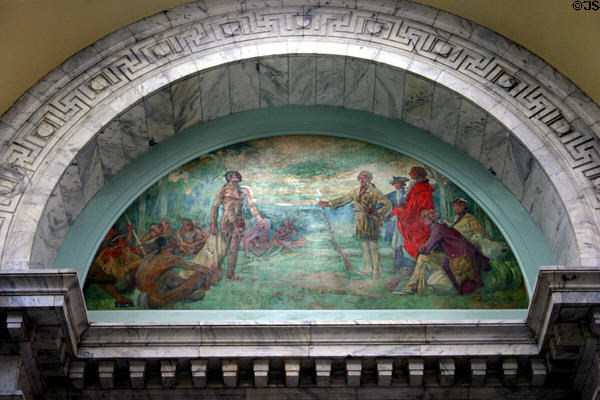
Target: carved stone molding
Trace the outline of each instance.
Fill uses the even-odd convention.
[[[109,393],[119,399],[124,388],[142,393],[147,390],[174,396],[192,389],[230,393],[247,388],[272,390],[284,388],[318,393],[327,387],[378,397],[377,393],[414,395],[452,393],[454,398],[466,398],[470,395],[489,398],[529,396],[536,398],[572,398],[578,394],[591,399],[593,389],[600,389],[598,370],[600,268],[582,267],[546,267],[541,270],[526,321],[429,321],[269,322],[261,323],[207,322],[156,324],[145,323],[88,323],[76,273],[64,270],[0,273],[0,302],[6,326],[0,339],[3,350],[18,357],[10,360],[27,374],[20,378],[13,374],[9,386],[13,395],[26,385],[32,393],[48,393],[59,398],[78,393],[91,398]]]
[[[59,178],[88,141],[111,120],[137,101],[185,76],[228,62],[276,54],[333,54],[367,59],[405,69],[461,93],[493,115],[519,138],[538,160],[560,192],[561,200],[575,231],[582,264],[594,265],[598,259],[597,232],[600,191],[599,150],[600,111],[597,106],[571,83],[534,55],[486,29],[452,15],[406,1],[361,2],[342,8],[329,3],[299,5],[295,2],[285,0],[267,8],[254,2],[195,2],[158,14],[115,32],[74,56],[28,91],[0,120],[0,133],[5,144],[1,150],[0,239],[3,244],[3,268],[29,268],[35,230]]]

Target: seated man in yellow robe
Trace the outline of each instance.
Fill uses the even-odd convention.
[[[468,203],[466,199],[459,197],[454,200],[453,205],[455,213],[453,227],[457,230],[479,250],[484,255],[490,259],[496,261],[504,255],[508,249],[504,243],[493,241],[487,238],[481,224],[474,215],[468,212]]]

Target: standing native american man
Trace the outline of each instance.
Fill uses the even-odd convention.
[[[211,234],[216,235],[218,232],[217,222],[220,205],[223,205],[223,211],[220,229],[224,242],[229,254],[227,279],[231,280],[235,280],[235,270],[237,259],[238,248],[245,229],[245,220],[243,216],[243,201],[246,201],[251,212],[256,218],[258,223],[264,224],[264,221],[253,202],[248,188],[239,185],[242,179],[241,173],[234,171],[229,171],[224,175],[227,183],[218,191],[212,208],[211,219]]]

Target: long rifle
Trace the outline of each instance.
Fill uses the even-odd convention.
[[[403,279],[407,276],[411,275],[414,272],[415,266],[412,266],[395,278],[394,278],[385,285],[385,288],[390,291],[394,291],[402,279]]]
[[[336,239],[335,234],[332,228],[330,221],[324,208],[321,208],[323,214],[329,231],[331,235],[334,248],[341,256],[345,266],[347,272],[353,271],[355,268],[353,264],[343,252]],[[318,189],[316,192],[317,201],[320,201],[321,195],[320,191]]]
[[[133,234],[135,239],[143,254],[145,256],[147,255],[145,251],[141,241],[138,236],[134,228],[132,231]],[[124,214],[127,221],[129,225],[133,226],[130,219],[127,214]]]

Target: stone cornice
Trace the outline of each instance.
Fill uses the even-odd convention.
[[[439,323],[433,322],[397,322],[362,321],[346,323],[289,323],[283,322],[267,324],[229,323],[207,323],[159,325],[100,324],[92,323],[82,338],[78,355],[83,358],[140,357],[152,357],[156,353],[169,358],[196,357],[239,357],[240,353],[247,357],[262,357],[266,355],[273,357],[375,357],[384,353],[387,357],[432,356],[487,356],[501,353],[507,355],[532,355],[538,350],[529,329],[522,323],[476,321]]]
[[[533,332],[538,345],[540,349],[547,344],[549,330],[559,317],[562,309],[567,308],[588,308],[600,305],[600,267],[562,267],[554,266],[540,268],[531,302],[527,319],[527,325]]]
[[[221,368],[226,387],[238,387],[238,379],[254,369],[254,387],[266,386],[271,369],[284,369],[290,378],[287,386],[298,386],[298,380],[301,360],[315,363],[317,386],[361,386],[361,373],[367,381],[376,372],[378,386],[420,387],[424,384],[423,371],[436,367],[439,375],[432,385],[453,386],[457,376],[475,386],[500,385],[523,388],[523,381],[532,388],[543,386],[547,375],[571,382],[573,386],[550,382],[563,396],[570,390],[588,395],[590,385],[597,386],[598,311],[597,307],[600,290],[600,268],[578,267],[546,267],[541,270],[527,321],[426,321],[264,322],[197,322],[164,324],[138,323],[88,323],[76,273],[66,270],[4,272],[0,274],[0,304],[6,316],[8,338],[0,337],[4,343],[17,343],[24,367],[29,370],[39,368],[46,381],[60,388],[67,375],[75,388],[85,388],[86,365],[93,366],[86,374],[97,373],[101,388],[110,389],[124,376],[114,371],[128,364],[131,386],[141,388],[145,386],[145,370],[150,369],[161,376],[163,389],[173,387],[177,376],[190,367],[195,388],[207,385],[207,364]],[[340,373],[348,374],[346,381],[336,381],[333,376]],[[456,369],[455,363],[467,364],[468,371]],[[177,388],[188,387],[184,377]],[[426,374],[427,385],[431,385],[433,377]],[[543,398],[548,394],[542,390],[537,394]]]
[[[227,348],[250,357],[262,348],[272,348],[279,357],[290,357],[299,352],[307,356],[318,354],[323,357],[368,356],[384,353],[393,356],[408,356],[412,354],[427,356],[446,354],[450,356],[465,355],[517,354],[534,355],[546,345],[552,325],[558,320],[561,308],[578,307],[589,309],[600,302],[600,268],[584,267],[542,267],[526,321],[289,321],[257,322],[242,321],[220,322],[156,323],[88,323],[83,297],[76,272],[68,270],[38,270],[3,272],[0,276],[0,303],[6,311],[30,313],[32,321],[48,319],[36,310],[44,312],[54,310],[53,318],[66,330],[70,350],[81,357],[116,357],[126,351],[128,357],[149,357],[143,350],[154,351],[158,348],[170,348],[173,357],[185,357],[193,351],[199,354],[207,349],[220,348],[213,356]],[[285,353],[293,347],[292,353]]]
[[[26,271],[4,271],[0,276],[0,309],[11,312],[17,312],[29,314],[31,319],[39,324],[42,320],[49,325],[60,325],[65,333],[65,339],[72,354],[76,354],[82,335],[88,327],[88,323],[84,299],[76,272],[71,270],[30,270]]]

